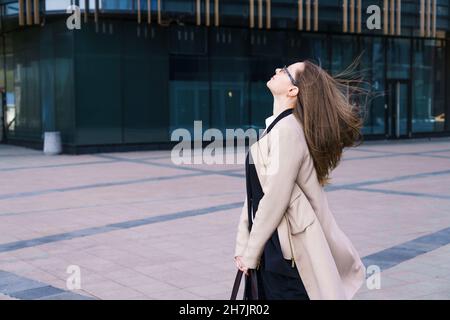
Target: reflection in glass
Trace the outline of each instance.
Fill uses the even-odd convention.
[[[444,59],[445,53],[442,41],[422,40],[416,39],[414,43],[413,57],[414,61],[413,98],[413,109],[412,126],[413,132],[435,132],[444,130],[445,110],[445,75],[444,71],[445,61]]]

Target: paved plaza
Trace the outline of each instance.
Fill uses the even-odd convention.
[[[227,165],[175,165],[170,158],[170,151],[155,151],[47,156],[40,151],[8,145],[0,145],[0,299],[228,299],[236,271],[233,256],[237,223],[246,193],[243,164]],[[360,254],[366,266],[377,266],[381,269],[379,290],[363,286],[354,299],[450,299],[450,138],[434,138],[403,141],[368,141],[359,147],[345,151],[341,164],[332,174],[332,184],[326,188],[331,211]],[[71,287],[74,274],[78,278],[80,287]]]

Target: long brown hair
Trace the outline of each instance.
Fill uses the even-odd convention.
[[[361,131],[364,121],[364,116],[360,107],[361,101],[367,101],[368,90],[361,86],[364,82],[361,76],[355,70],[359,62],[360,56],[342,72],[333,76],[319,66],[309,60],[304,61],[305,67],[302,72],[297,72],[294,77],[297,81],[299,90],[297,106],[294,108],[293,112],[303,126],[305,137],[317,174],[319,182],[322,186],[330,184],[329,174],[339,164],[344,147],[358,146],[363,142],[363,136]]]

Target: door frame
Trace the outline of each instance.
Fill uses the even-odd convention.
[[[386,79],[386,84],[385,107],[385,137],[392,140],[406,138],[411,138],[412,134],[412,117],[411,80],[407,79]],[[399,117],[397,113],[397,105],[398,101],[396,99],[400,92],[396,89],[402,84],[406,85],[406,95],[407,99],[406,104],[406,133],[403,134],[399,132],[398,137],[396,133],[400,130],[398,124]]]

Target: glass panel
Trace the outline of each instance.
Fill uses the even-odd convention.
[[[207,55],[207,30],[204,28],[199,29],[195,27],[190,26],[180,27],[176,26],[172,26],[169,30],[169,52],[172,54],[182,54],[203,55]]]
[[[333,30],[342,31],[343,29],[342,23],[343,13],[342,1],[330,0],[319,0],[319,10],[318,14],[319,18],[319,30]],[[311,8],[313,8],[313,1],[311,1]],[[311,13],[313,16],[313,9],[311,9]],[[303,14],[305,17],[305,8]],[[356,20],[356,14],[355,16],[355,22]],[[304,24],[305,27],[305,21]]]
[[[407,109],[409,101],[408,98],[408,87],[407,83],[394,80],[389,82],[387,94],[388,94],[388,123],[389,127],[388,134],[390,137],[397,138],[403,136],[407,134]]]
[[[222,28],[219,30],[214,30],[210,36],[210,46],[211,52],[210,56],[211,78],[211,97],[212,101],[211,110],[211,126],[220,129],[225,136],[225,129],[247,128],[249,123],[249,77],[250,69],[248,63],[247,46],[249,39],[249,34],[247,30],[241,30]]]
[[[76,120],[77,132],[76,143],[84,145],[122,143],[122,121],[123,117],[121,87],[121,44],[120,33],[113,31],[118,28],[108,28],[109,32],[96,32],[94,24],[86,24],[77,34],[75,41],[75,59],[76,97]],[[109,27],[109,23],[105,20],[102,24]]]
[[[169,131],[171,135],[173,130],[180,128],[184,128],[190,131],[192,137],[194,137],[194,121],[202,121],[202,130],[209,128],[209,94],[208,65],[206,57],[194,56],[171,55],[170,58],[169,99],[170,111],[170,126]]]
[[[168,96],[168,77],[169,65],[167,48],[164,44],[167,37],[167,29],[143,28],[137,34],[135,22],[124,22],[122,30],[122,62],[121,87],[123,91],[123,102],[122,100],[124,142],[164,142],[169,140],[168,131],[169,119]]]
[[[45,5],[46,11],[65,11],[67,7],[69,7],[71,4],[71,0],[46,0]]]
[[[130,10],[135,9],[136,5],[136,0],[104,0],[100,1],[100,7],[104,10],[118,11],[123,10]],[[90,10],[91,10],[96,7],[95,6],[95,2],[91,0],[91,2],[89,5]],[[141,1],[141,9],[146,8],[147,2],[148,1]],[[84,4],[84,0],[80,0],[80,5]]]
[[[250,91],[251,95],[250,120],[251,126],[257,129],[265,128],[265,119],[273,114],[273,97],[270,91],[267,87],[267,82],[274,73],[275,68],[285,64],[282,60],[273,58],[269,62],[267,58],[255,57],[251,59],[251,64]]]
[[[414,61],[413,98],[413,105],[412,128],[413,132],[435,132],[444,130],[445,112],[445,48],[442,41],[422,40],[417,39],[414,43],[414,51],[413,49]]]
[[[284,0],[272,0],[271,13],[272,20],[271,23],[272,27],[277,28],[284,28],[295,29],[297,28],[298,14],[298,6],[296,1]],[[303,26],[306,26],[305,22]],[[313,26],[311,23],[311,29]]]
[[[408,95],[408,88],[407,84],[397,82],[396,95],[396,113],[398,118],[396,127],[398,127],[397,131],[399,135],[407,135],[407,117]]]
[[[55,21],[52,25],[53,30],[49,30],[48,41],[53,44],[53,56],[54,62],[48,64],[53,65],[54,75],[53,77],[54,85],[53,91],[48,90],[53,93],[55,97],[48,96],[45,100],[50,101],[54,101],[56,129],[61,132],[61,137],[64,143],[74,144],[75,140],[75,102],[74,59],[74,32],[67,29],[65,25]],[[48,49],[51,58],[51,49]],[[43,95],[49,94],[44,92]],[[45,44],[42,47],[49,45]],[[52,78],[52,75],[47,75]],[[45,64],[47,62],[41,61]]]
[[[365,37],[363,40],[364,52],[361,63],[361,72],[370,87],[365,87],[370,90],[369,100],[364,102],[367,103],[365,111],[365,124],[361,131],[365,134],[384,134],[385,130],[385,98],[384,93],[385,89],[384,68],[385,63],[383,39],[376,37]]]
[[[328,71],[330,69],[329,48],[329,44],[327,36],[322,34],[303,34],[296,32],[289,32],[289,37],[287,41],[287,56],[293,61],[291,62],[301,61],[306,59],[310,59],[314,62],[319,64]]]
[[[410,75],[410,47],[411,41],[408,39],[387,39],[387,79],[409,79]]]
[[[9,4],[4,5],[6,6],[5,15],[8,16],[12,15],[10,16],[18,15],[19,9],[18,3],[13,3]]]
[[[25,32],[15,33],[6,35],[9,48],[7,50],[11,52],[11,56],[7,58],[7,67],[11,72],[7,80],[7,110],[7,119],[11,124],[8,134],[11,137],[16,137],[22,139],[37,140],[41,139],[41,128],[42,124],[41,115],[40,92],[40,85],[39,50],[38,51],[40,38],[37,30],[30,29]]]
[[[196,24],[196,0],[187,0],[183,1],[177,0],[165,0],[161,2],[161,10],[163,14],[162,17],[163,20],[170,21],[173,23],[184,24]],[[201,1],[201,9],[200,7],[201,15],[201,23],[203,26],[205,22],[204,11],[204,1]],[[157,6],[156,2],[153,6],[156,10]]]
[[[236,26],[249,27],[249,22],[250,10],[249,1],[235,0],[220,0],[219,7],[220,26]],[[258,9],[257,8],[257,0],[254,1],[255,5],[254,9],[255,15],[255,26],[257,26],[257,17],[256,13]],[[211,5],[211,12],[214,12],[214,7],[215,6]]]
[[[332,49],[331,70],[332,74],[335,74],[341,72],[353,62],[359,52],[358,51],[358,47],[357,38],[350,36],[336,36],[332,35]]]
[[[5,45],[4,49],[5,61],[6,83],[5,85],[6,95],[6,115],[5,113],[6,121],[6,126],[7,134],[9,132],[13,133],[15,129],[15,115],[16,105],[15,101],[14,80],[13,49],[12,40],[11,36],[5,36]]]

